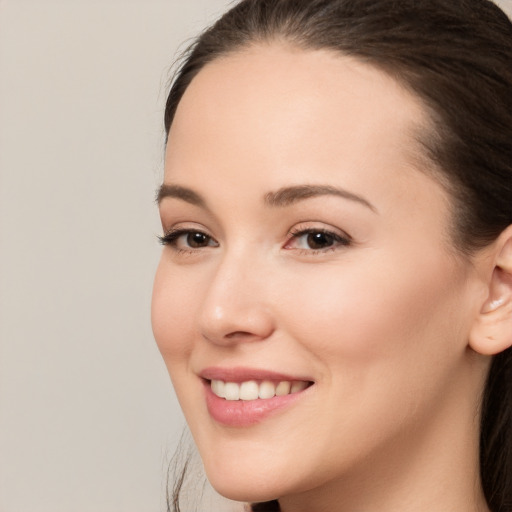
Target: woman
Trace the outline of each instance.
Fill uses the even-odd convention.
[[[170,91],[164,120],[168,136],[164,180],[158,195],[165,245],[155,281],[152,317],[155,336],[213,488],[230,499],[255,503],[253,510],[309,511],[431,511],[512,511],[511,384],[512,292],[512,25],[502,11],[486,0],[242,0],[199,38],[185,59]]]

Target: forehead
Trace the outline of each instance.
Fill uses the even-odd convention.
[[[261,193],[294,182],[308,181],[337,182],[359,193],[364,191],[369,183],[385,182],[392,176],[402,180],[411,178],[411,170],[419,161],[420,149],[415,137],[429,124],[421,101],[385,73],[359,60],[329,51],[317,50],[306,51],[279,43],[254,46],[215,60],[201,70],[187,89],[178,107],[169,135],[166,158],[166,180],[185,181],[190,185],[201,184],[204,178],[222,170],[223,181],[238,182],[241,178],[254,182],[254,191],[261,187]]]

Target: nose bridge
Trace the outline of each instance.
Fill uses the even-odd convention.
[[[256,257],[248,248],[240,248],[224,252],[214,266],[200,309],[198,323],[202,335],[210,341],[223,344],[244,341],[254,341],[267,338],[273,331],[272,311],[265,292],[264,273],[264,262]]]

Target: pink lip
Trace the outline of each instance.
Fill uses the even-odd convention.
[[[262,370],[243,368],[224,369],[220,368],[207,368],[200,373],[204,383],[206,404],[210,416],[218,423],[232,427],[248,427],[256,424],[300,400],[310,388],[292,394],[265,399],[260,399],[248,401],[229,401],[217,396],[211,391],[210,380],[222,380],[226,382],[241,382],[249,380],[294,381],[311,381],[311,379],[292,377],[284,374]]]
[[[207,380],[222,380],[225,382],[234,382],[238,383],[250,380],[288,381],[313,381],[310,378],[301,376],[293,376],[281,373],[265,370],[242,367],[226,368],[214,367],[210,367],[203,370],[199,373],[200,377]]]

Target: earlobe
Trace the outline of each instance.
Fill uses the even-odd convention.
[[[494,245],[493,264],[492,275],[489,282],[487,298],[481,307],[470,333],[469,345],[475,351],[484,355],[494,355],[503,351],[512,345],[512,226],[509,226],[500,236]]]

